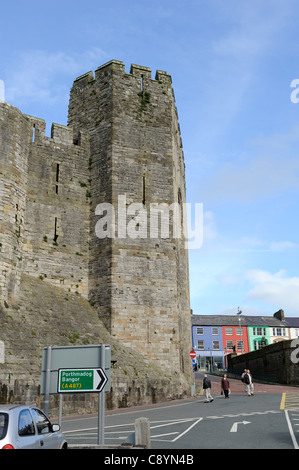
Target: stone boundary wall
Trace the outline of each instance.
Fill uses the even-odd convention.
[[[259,350],[240,355],[228,355],[228,372],[236,374],[241,376],[245,368],[250,370],[254,380],[255,379],[266,380],[270,382],[299,386],[299,362],[296,363],[296,347],[299,352],[298,345],[294,344],[293,340],[285,340],[267,346]]]
[[[111,391],[106,394],[105,401],[107,410],[143,405],[148,405],[183,398],[190,396],[187,387],[182,386],[178,380],[171,381],[167,378],[156,379],[148,378],[128,379],[120,378],[112,381]],[[30,384],[24,380],[15,380],[14,383],[7,384],[0,381],[0,404],[35,404],[43,410],[44,405],[44,397],[40,393],[40,384]],[[90,393],[79,393],[77,394],[69,394],[63,396],[63,415],[92,413],[96,413],[98,409],[98,394]],[[54,417],[58,416],[59,410],[59,395],[50,395],[49,416]]]

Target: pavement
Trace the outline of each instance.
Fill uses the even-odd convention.
[[[255,382],[253,376],[254,392],[255,394],[264,393],[284,393],[299,392],[299,387],[294,386],[290,386],[282,384],[267,384],[263,383]],[[232,379],[228,377],[230,384],[231,393],[245,393],[245,384],[239,379]],[[211,381],[212,389],[214,393],[221,392],[221,387],[220,385],[222,376],[216,376],[207,374]],[[196,382],[199,386],[202,382],[204,372],[196,372],[195,377]],[[203,394],[203,391],[200,393]]]

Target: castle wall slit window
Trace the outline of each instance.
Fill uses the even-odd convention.
[[[143,176],[142,181],[142,202],[143,206],[145,206],[146,198],[146,191],[145,182],[146,184],[145,176]]]
[[[54,228],[54,239],[53,237],[54,242],[57,242],[58,236],[58,232],[57,234],[58,228],[58,222],[57,217],[55,217]]]
[[[56,166],[56,180],[55,191],[57,195],[58,193],[58,186],[59,178],[60,164],[57,163]]]
[[[33,144],[35,141],[35,123],[33,126],[32,139]]]
[[[143,94],[144,87],[143,74],[141,74],[141,84],[140,82],[141,87],[141,91]]]

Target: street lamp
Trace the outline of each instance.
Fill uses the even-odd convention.
[[[237,312],[239,324],[240,334],[241,351],[243,354],[243,346],[242,337],[241,320],[241,316],[242,312],[238,306],[238,312]]]

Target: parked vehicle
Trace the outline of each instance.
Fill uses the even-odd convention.
[[[0,405],[0,449],[67,449],[67,442],[64,436],[60,430],[60,426],[56,424],[52,424],[45,414],[41,410],[35,406],[19,405]]]

